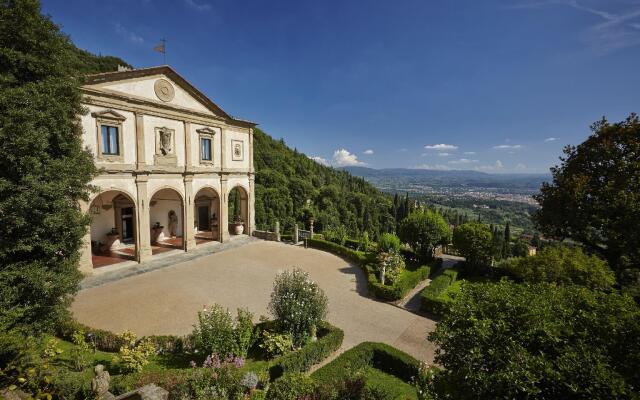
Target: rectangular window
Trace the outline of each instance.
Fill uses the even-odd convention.
[[[119,155],[118,140],[118,127],[105,125],[101,125],[102,143],[102,154],[109,155]]]
[[[201,160],[206,161],[211,161],[212,159],[211,143],[211,139],[209,138],[201,138]]]

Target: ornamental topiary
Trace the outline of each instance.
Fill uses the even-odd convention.
[[[291,336],[295,347],[302,347],[312,335],[317,326],[325,317],[327,313],[328,300],[323,290],[314,282],[310,278],[307,272],[296,268],[291,271],[284,271],[276,276],[269,306],[269,310],[276,319],[284,332],[288,332]]]

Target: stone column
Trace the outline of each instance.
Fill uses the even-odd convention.
[[[247,222],[249,232],[246,232],[250,237],[255,229],[255,175],[250,173],[249,178],[249,189],[247,194],[248,198],[247,200],[248,224]]]
[[[250,173],[254,173],[253,149],[253,130],[251,127],[249,130],[249,157],[249,169]]]
[[[137,112],[135,114],[135,124],[136,146],[136,151],[137,169],[144,169],[146,165],[146,157],[144,135],[144,115]]]
[[[196,244],[194,228],[194,207],[193,182],[193,176],[191,175],[184,176],[185,198],[183,233],[185,244],[185,251],[189,251],[195,248]]]
[[[221,136],[220,157],[220,161],[221,171],[225,171],[227,168],[227,162],[226,158],[227,152],[227,144],[226,129],[223,127],[220,128],[221,132]]]
[[[80,258],[79,262],[78,267],[81,273],[86,276],[93,274],[92,254],[91,247],[91,242],[90,225],[82,239],[82,245],[80,251]],[[80,208],[83,213],[87,213],[89,210],[90,204],[82,201],[80,203]]]
[[[230,237],[228,229],[229,225],[228,206],[229,199],[228,198],[229,195],[228,190],[228,179],[226,175],[221,175],[221,187],[220,210],[219,220],[220,226],[220,241],[224,242],[228,241]]]
[[[293,240],[294,244],[297,244],[299,240],[299,234],[297,222],[295,225],[294,223]]]
[[[279,221],[276,221],[275,223],[275,227],[274,229],[276,237],[276,241],[279,242],[281,241],[280,230],[280,225]]]
[[[150,217],[148,191],[148,175],[137,175],[136,178],[137,196],[136,213],[137,218],[136,241],[136,257],[139,263],[148,261],[151,257],[152,253],[150,242]]]
[[[192,154],[191,144],[192,140],[191,133],[191,123],[189,122],[183,121],[184,126],[185,140],[184,139],[185,147],[185,171],[189,171],[193,165]]]

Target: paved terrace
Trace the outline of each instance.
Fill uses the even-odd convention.
[[[430,363],[433,359],[435,347],[426,341],[426,334],[435,328],[435,321],[398,306],[378,301],[368,297],[365,276],[359,268],[334,255],[318,250],[278,243],[246,238],[215,249],[216,254],[204,248],[196,254],[183,254],[154,261],[146,265],[124,268],[88,278],[83,281],[83,288],[76,297],[72,310],[78,320],[91,326],[118,332],[129,329],[140,335],[161,334],[185,335],[191,332],[197,318],[197,311],[212,303],[218,303],[232,310],[245,306],[257,316],[268,315],[267,308],[274,278],[278,272],[295,267],[305,269],[326,293],[329,299],[329,321],[345,331],[343,351],[363,341],[385,342]],[[400,303],[411,309],[417,304],[414,300]]]

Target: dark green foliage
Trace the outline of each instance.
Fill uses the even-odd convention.
[[[441,317],[447,313],[451,304],[451,300],[443,296],[447,289],[456,281],[458,272],[453,269],[446,269],[431,281],[430,285],[424,288],[420,294],[421,302],[421,310],[429,313],[435,316]]]
[[[637,115],[632,114],[624,121],[612,124],[604,118],[591,127],[593,134],[579,146],[566,146],[560,166],[552,167],[553,183],[543,183],[540,194],[535,197],[542,207],[534,216],[535,222],[545,236],[560,238],[569,238],[581,243],[589,250],[602,255],[621,279],[624,270],[634,268],[636,272],[629,276],[635,276],[636,284],[640,285],[640,237],[637,230],[640,225],[640,133],[640,120]]]
[[[325,322],[321,322],[318,327],[318,337],[317,341],[309,342],[299,350],[280,357],[272,366],[269,372],[272,380],[286,373],[293,372],[306,372],[314,365],[325,359],[340,348],[342,344],[344,336],[344,332],[340,329],[333,326]]]
[[[455,228],[453,234],[453,244],[461,255],[465,257],[467,266],[476,271],[490,264],[492,259],[492,248],[493,242],[492,233],[487,225],[477,222],[470,222]]]
[[[564,287],[547,284],[518,284],[505,281],[491,284],[465,283],[456,300],[429,338],[437,345],[436,361],[444,369],[435,379],[441,395],[447,393],[457,399],[533,398],[543,399],[622,399],[637,398],[640,377],[640,309],[631,298],[614,293],[609,294],[577,286]]]
[[[307,242],[310,247],[316,248],[321,250],[325,250],[348,259],[349,260],[359,265],[362,265],[368,261],[367,254],[361,251],[354,250],[344,246],[340,246],[339,244],[324,240],[315,238],[310,238]]]
[[[305,229],[309,229],[309,217],[315,218],[315,230],[320,231],[343,224],[351,235],[364,231],[368,231],[372,238],[377,238],[379,233],[393,230],[395,222],[392,213],[392,205],[391,198],[383,194],[363,179],[355,177],[344,171],[340,171],[321,165],[302,154],[288,148],[283,141],[276,141],[259,129],[254,129],[254,163],[256,170],[256,201],[255,205],[256,223],[259,228],[270,228],[279,220],[284,230],[289,231],[295,222]]]
[[[399,235],[404,243],[408,243],[411,247],[420,257],[424,261],[431,259],[435,247],[440,244],[447,244],[449,240],[450,234],[449,228],[443,217],[437,211],[427,210],[415,212],[411,214],[400,223]]]
[[[315,383],[310,377],[302,373],[289,373],[279,378],[271,384],[266,395],[266,400],[295,400],[309,398],[313,393],[315,389]]]
[[[510,275],[525,282],[534,283],[546,282],[566,285],[573,284],[585,286],[595,289],[606,289],[611,288],[615,281],[613,274],[605,261],[593,255],[586,255],[580,247],[558,246],[550,246],[540,251],[535,256],[509,259],[499,265]]]
[[[401,246],[400,239],[395,235],[391,233],[383,233],[378,239],[377,243],[378,251],[385,252],[398,252]]]
[[[406,382],[410,382],[417,374],[420,363],[413,357],[401,351],[383,343],[364,342],[346,351],[333,361],[314,372],[312,376],[318,383],[329,383],[336,382],[348,374],[367,367],[373,367],[391,375],[395,376]]]
[[[90,181],[96,172],[91,154],[83,149],[78,115],[84,112],[80,104],[79,76],[89,68],[80,68],[88,54],[78,51],[51,20],[41,15],[37,0],[0,1],[0,154],[0,217],[3,228],[0,234],[0,324],[9,327],[19,326],[43,332],[51,329],[64,313],[80,279],[77,264],[81,242],[90,219],[79,210],[78,201],[88,199]]]

